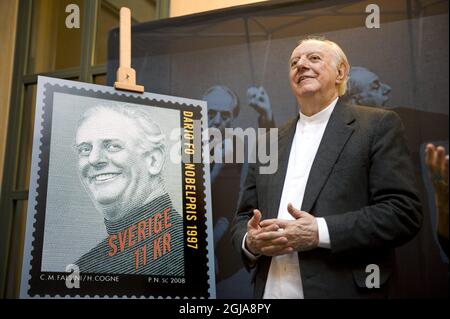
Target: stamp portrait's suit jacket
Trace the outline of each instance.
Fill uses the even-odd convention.
[[[346,104],[338,100],[326,128],[309,174],[301,209],[317,217],[325,217],[330,237],[331,249],[320,248],[298,253],[304,298],[360,298],[385,297],[387,284],[393,268],[394,248],[412,239],[422,225],[422,210],[402,122],[395,112],[381,109]],[[242,242],[247,230],[247,223],[256,207],[262,212],[262,219],[277,218],[278,211],[298,116],[280,129],[278,139],[278,170],[272,175],[259,174],[260,163],[251,164],[242,190],[238,207],[233,224],[233,244],[240,254],[247,268],[253,270],[254,298],[262,298],[272,257],[262,256],[255,262],[248,259],[242,250]],[[367,289],[366,284],[367,273],[365,267],[373,263],[379,266],[381,289]]]

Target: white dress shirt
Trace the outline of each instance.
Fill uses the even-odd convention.
[[[328,121],[337,102],[337,97],[330,105],[318,113],[308,117],[300,112],[300,117],[297,123],[296,129],[292,145],[277,218],[288,220],[294,220],[287,210],[288,203],[292,203],[295,208],[300,209],[302,204],[305,190],[310,171]],[[271,263],[263,297],[265,299],[275,298],[292,299],[302,299],[304,297],[297,251],[293,253],[272,257]],[[324,218],[316,218],[318,226],[319,238],[319,247],[326,248],[330,248],[330,242],[328,229]],[[243,250],[248,257],[252,259],[257,258],[245,248],[245,235],[242,245]]]

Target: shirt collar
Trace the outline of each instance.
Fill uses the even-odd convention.
[[[331,115],[338,100],[338,97],[332,101],[328,106],[319,112],[311,116],[307,116],[300,112],[299,111],[300,117],[300,122],[304,124],[316,124],[323,123],[328,121]]]

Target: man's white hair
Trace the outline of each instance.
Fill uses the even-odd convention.
[[[104,105],[100,104],[88,109],[79,120],[78,127],[80,127],[85,120],[99,113],[106,112],[114,112],[130,119],[134,122],[139,133],[137,137],[138,145],[140,151],[143,152],[151,151],[152,149],[159,148],[164,152],[165,148],[165,136],[156,122],[151,117],[145,108],[139,106],[127,104],[115,105]],[[99,121],[101,121],[100,117]]]
[[[338,87],[338,95],[341,96],[345,94],[347,87],[348,76],[349,76],[350,65],[347,58],[345,54],[339,45],[333,41],[329,40],[322,36],[308,36],[298,42],[298,46],[305,42],[312,41],[318,41],[324,43],[329,46],[332,50],[334,57],[334,64],[337,69],[342,63],[345,67],[345,72],[343,80]]]

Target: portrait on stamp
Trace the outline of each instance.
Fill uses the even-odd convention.
[[[209,200],[209,167],[206,161],[188,162],[174,159],[174,154],[192,153],[191,142],[198,145],[196,151],[201,152],[205,144],[201,141],[202,126],[194,129],[195,124],[201,126],[206,107],[204,102],[145,93],[141,95],[119,92],[107,87],[41,77],[39,78],[26,239],[24,270],[22,276],[22,293],[26,296],[64,295],[105,296],[111,295],[161,297],[214,297],[211,259],[207,257],[212,253]],[[189,134],[182,134],[184,128],[191,129]],[[75,280],[80,288],[67,288],[74,285]]]

